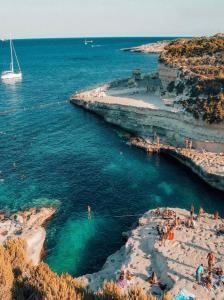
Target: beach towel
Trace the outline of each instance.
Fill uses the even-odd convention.
[[[176,296],[175,300],[194,300],[196,299],[194,294],[193,294],[189,292],[185,289],[182,289],[178,295]]]

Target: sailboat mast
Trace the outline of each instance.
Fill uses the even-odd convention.
[[[10,38],[10,46],[11,60],[11,71],[14,72],[14,67],[13,54],[12,44],[12,40]]]
[[[19,62],[15,49],[13,42],[12,43],[12,49],[14,53],[18,67],[20,72],[21,72],[21,70]]]

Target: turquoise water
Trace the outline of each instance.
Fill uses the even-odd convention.
[[[95,47],[86,47],[81,39],[64,39],[18,40],[14,42],[21,63],[24,76],[23,80],[14,84],[0,84],[0,112],[15,109],[17,111],[4,115],[0,115],[0,209],[12,211],[38,205],[55,204],[59,207],[57,214],[47,226],[46,255],[45,259],[56,272],[67,271],[75,275],[96,271],[104,264],[106,257],[122,246],[121,233],[129,228],[138,216],[120,217],[119,216],[140,214],[151,208],[159,206],[176,206],[189,208],[192,202],[197,206],[201,205],[212,213],[217,208],[222,214],[224,210],[223,198],[221,194],[210,188],[190,172],[174,161],[165,157],[149,156],[138,149],[128,146],[120,131],[106,123],[98,117],[68,103],[56,104],[67,100],[74,91],[116,78],[129,76],[132,69],[139,67],[145,72],[155,71],[157,64],[158,55],[149,55],[120,52],[120,48],[151,42],[159,39],[153,38],[107,38],[94,40]],[[7,68],[9,50],[7,44],[0,43],[0,70]],[[87,220],[87,205],[92,206],[93,216],[91,222]],[[39,107],[49,103],[55,104],[48,107]],[[16,168],[12,167],[15,161]]]

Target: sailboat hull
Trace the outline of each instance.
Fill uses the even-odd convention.
[[[7,72],[3,72],[1,76],[1,79],[6,80],[20,79],[22,78],[22,74],[21,72],[17,73],[15,73],[11,71],[5,71]]]

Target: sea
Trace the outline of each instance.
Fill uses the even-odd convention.
[[[150,209],[162,206],[188,208],[194,203],[196,209],[201,206],[210,213],[217,209],[222,215],[224,211],[223,195],[207,185],[190,171],[171,158],[157,155],[150,155],[128,144],[125,134],[118,128],[112,126],[97,116],[70,103],[69,98],[74,92],[116,79],[130,77],[134,68],[140,68],[143,73],[155,72],[158,62],[158,55],[126,52],[119,51],[121,48],[159,41],[164,38],[145,37],[143,38],[92,38],[93,42],[85,45],[83,38],[14,40],[14,44],[21,66],[23,74],[22,82],[0,82],[0,210],[11,212],[35,206],[57,205],[57,213],[46,225],[47,234],[44,261],[48,263],[53,270],[59,273],[66,272],[76,276],[97,271],[103,266],[107,257],[117,250],[123,245],[122,232],[127,231],[142,213]],[[10,61],[9,42],[0,42],[0,71],[8,70]],[[92,208],[92,219],[87,220],[87,205]]]

